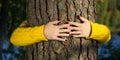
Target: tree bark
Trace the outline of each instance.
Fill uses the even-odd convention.
[[[59,19],[61,21],[60,24],[63,24],[68,21],[72,21],[76,22],[81,23],[79,19],[76,17],[80,15],[88,19],[95,21],[95,0],[27,0],[27,15],[28,25],[31,26],[40,25],[45,24],[51,21],[57,20]],[[87,40],[84,38],[80,38],[64,37],[68,39],[66,42],[53,41],[43,42],[37,43],[31,46],[27,47],[26,56],[26,60],[97,60],[97,42],[92,40]]]

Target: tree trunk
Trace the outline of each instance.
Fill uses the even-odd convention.
[[[95,0],[27,0],[27,18],[29,26],[32,26],[45,24],[51,21],[58,20],[58,19],[62,22],[59,24],[63,24],[68,21],[72,21],[76,22],[81,23],[79,19],[76,17],[80,15],[86,18],[94,21],[95,19]],[[37,43],[31,46],[27,47],[26,56],[26,60],[97,60],[97,45],[96,41],[91,40],[87,40],[84,38],[80,38],[64,37],[68,39],[69,40],[65,42],[53,41],[43,42]]]

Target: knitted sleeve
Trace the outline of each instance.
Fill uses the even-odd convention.
[[[47,41],[47,39],[44,35],[44,25],[40,26],[30,27],[22,27],[26,25],[26,22],[23,22],[18,28],[14,30],[12,34],[10,39],[11,43],[17,46],[24,46],[33,44],[39,42],[43,41]]]
[[[91,33],[91,35],[87,38],[96,40],[100,43],[103,43],[108,42],[111,38],[111,34],[109,29],[104,25],[92,22],[91,20],[90,23],[92,28]]]

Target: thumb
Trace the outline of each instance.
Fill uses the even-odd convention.
[[[86,22],[87,20],[87,19],[81,16],[79,16],[79,17],[82,22]]]
[[[61,21],[54,21],[50,23],[54,25],[55,24],[57,24]]]

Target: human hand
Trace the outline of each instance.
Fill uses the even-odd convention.
[[[50,22],[47,25],[45,25],[44,34],[48,40],[49,39],[49,40],[59,40],[59,41],[65,41],[66,39],[65,38],[59,38],[63,36],[69,36],[69,34],[68,33],[71,31],[69,29],[64,29],[64,28],[67,28],[69,26],[69,24],[63,24],[63,25],[60,25],[58,26],[58,25],[55,25],[59,23],[59,21],[53,21],[53,22]],[[60,37],[59,37],[60,36]]]
[[[79,16],[80,20],[84,23],[71,22],[69,22],[70,26],[69,29],[71,30],[70,35],[72,35],[74,37],[87,37],[85,38],[89,37],[91,30],[90,22],[85,18],[80,16],[80,18]]]

